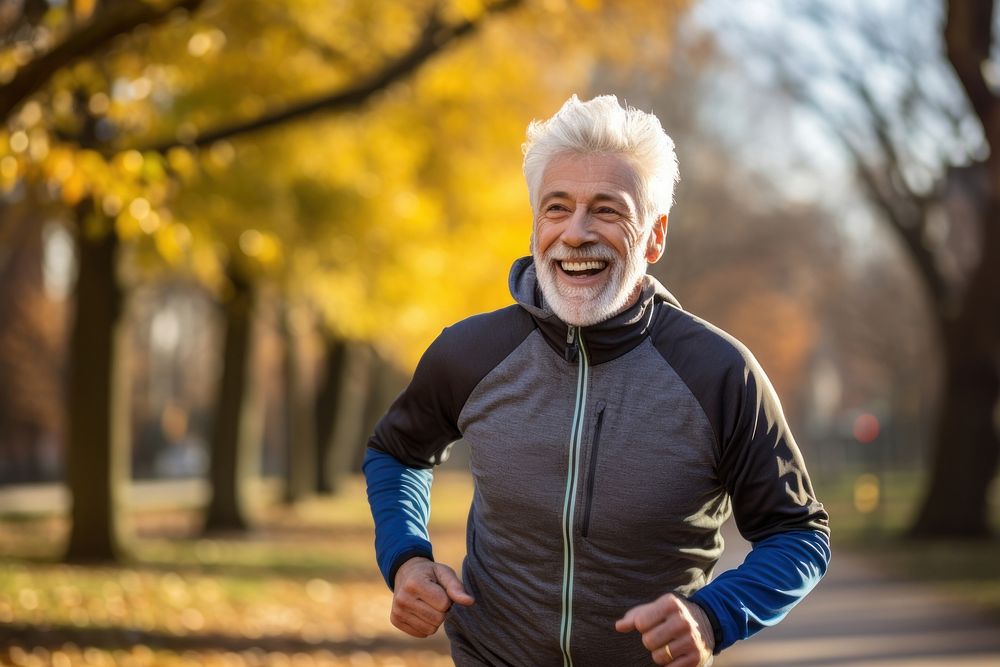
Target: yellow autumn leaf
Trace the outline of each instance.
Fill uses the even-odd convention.
[[[80,202],[83,197],[88,194],[89,189],[89,185],[83,173],[78,170],[75,170],[62,181],[59,191],[61,202],[68,206],[73,206]]]
[[[153,232],[153,238],[156,250],[159,254],[169,265],[178,266],[186,259],[190,244],[190,233],[185,225],[178,223],[163,225]]]
[[[186,181],[192,178],[197,172],[197,163],[189,150],[183,147],[173,147],[166,153],[167,164],[172,171]]]
[[[127,241],[136,239],[143,231],[139,220],[127,209],[116,215],[114,226],[115,230],[121,239]]]
[[[71,4],[74,17],[77,21],[84,21],[90,18],[96,6],[96,0],[72,0]]]

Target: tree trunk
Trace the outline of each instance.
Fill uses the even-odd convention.
[[[935,433],[933,459],[928,490],[911,532],[915,536],[954,537],[984,537],[990,534],[988,492],[996,473],[1000,451],[997,418],[1000,395],[1000,248],[1000,183],[994,178],[981,210],[984,214],[981,219],[983,232],[982,257],[970,280],[962,299],[957,316],[943,324],[944,368],[941,408]]]
[[[286,481],[284,499],[288,503],[294,503],[314,494],[316,474],[315,468],[317,443],[314,430],[315,418],[311,410],[312,402],[307,399],[306,383],[302,371],[301,330],[297,325],[294,307],[286,303],[282,310],[282,332],[285,345],[284,366],[285,384],[287,451]]]
[[[320,385],[316,395],[315,412],[316,421],[315,425],[317,446],[316,491],[323,494],[330,494],[333,490],[327,471],[333,445],[333,435],[337,421],[337,413],[340,403],[345,374],[344,369],[348,344],[346,340],[331,334],[325,337],[325,366]]]
[[[253,285],[239,277],[230,275],[235,293],[223,303],[225,318],[225,336],[222,375],[219,387],[211,450],[209,475],[211,486],[211,498],[206,514],[204,529],[206,533],[225,531],[244,531],[251,527],[244,482],[259,475],[260,412],[257,408],[257,390],[251,374],[254,316],[256,304],[256,293]]]
[[[351,464],[351,469],[359,470],[363,461],[368,438],[373,434],[375,426],[385,413],[397,396],[405,389],[411,378],[409,374],[405,373],[383,356],[374,351],[372,358],[372,378],[365,407],[360,433],[362,440]]]
[[[70,335],[70,360],[68,374],[67,482],[72,500],[71,519],[72,527],[64,560],[72,562],[118,561],[123,555],[124,518],[121,506],[121,498],[128,475],[129,437],[129,376],[127,358],[128,341],[127,320],[124,314],[125,294],[116,276],[119,239],[112,229],[96,231],[98,225],[108,221],[99,219],[89,203],[77,209],[78,225],[78,273],[74,297],[76,312]]]
[[[961,338],[948,342],[945,362],[944,391],[934,442],[935,446],[929,487],[912,532],[916,536],[935,536],[985,537],[989,535],[988,489],[995,474],[1000,446],[994,421],[994,412],[998,396],[998,378],[991,359],[984,359],[962,347]]]
[[[373,385],[374,353],[368,343],[352,342],[348,344],[346,361],[343,370],[344,386],[338,408],[326,470],[332,494],[337,492],[345,476],[352,471],[359,452],[364,448],[368,435],[365,431],[366,408]]]

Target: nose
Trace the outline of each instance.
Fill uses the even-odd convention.
[[[560,236],[561,241],[565,244],[571,247],[579,247],[596,241],[596,235],[592,228],[589,213],[585,207],[578,207],[571,217],[566,222],[565,227]]]

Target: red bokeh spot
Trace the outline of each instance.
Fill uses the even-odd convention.
[[[880,431],[880,425],[878,419],[873,415],[869,413],[862,413],[855,418],[854,422],[852,432],[855,439],[862,444],[870,444],[876,440]]]

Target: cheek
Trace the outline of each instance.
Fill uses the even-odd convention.
[[[553,243],[559,236],[558,226],[543,220],[536,222],[532,235],[534,246],[534,250],[539,254],[543,254]]]
[[[627,256],[637,248],[641,241],[641,230],[634,226],[630,225],[619,225],[614,229],[609,231],[605,236],[609,244],[622,256]]]
[[[630,248],[634,251],[640,251],[645,255],[651,236],[651,230],[642,225],[630,226],[628,241]]]

